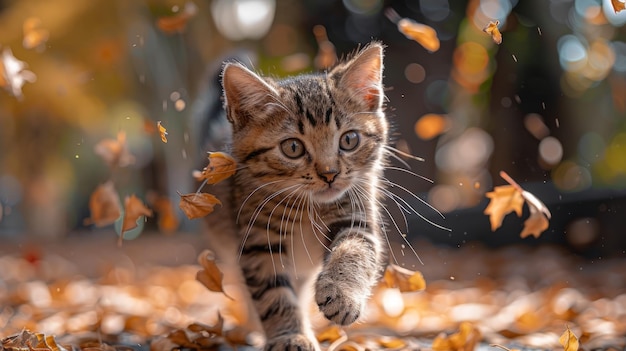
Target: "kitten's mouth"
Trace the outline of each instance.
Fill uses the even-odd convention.
[[[327,187],[319,191],[313,193],[314,197],[317,201],[327,203],[325,202],[330,202],[335,201],[341,197],[345,193],[346,189],[335,186],[336,187]]]

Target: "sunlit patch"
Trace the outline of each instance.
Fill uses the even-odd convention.
[[[559,190],[570,191],[577,191],[585,189],[591,185],[592,179],[591,174],[588,169],[577,164],[571,161],[564,161],[557,166],[552,172],[552,176],[554,183]]]
[[[275,0],[216,0],[211,2],[211,14],[219,32],[231,40],[254,39],[259,39],[266,35],[272,25],[274,18],[276,6]]]
[[[563,156],[563,148],[561,142],[557,138],[549,136],[541,140],[539,144],[539,156],[544,163],[551,167],[559,163]]]

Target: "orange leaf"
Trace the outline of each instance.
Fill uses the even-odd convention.
[[[577,351],[579,347],[579,343],[578,339],[574,333],[569,329],[568,325],[567,328],[565,332],[561,335],[559,339],[559,343],[564,347],[564,351]]]
[[[522,208],[524,203],[524,199],[518,188],[512,185],[496,186],[493,191],[486,193],[485,196],[491,199],[490,202],[484,211],[485,214],[490,216],[491,230],[494,231],[502,225],[503,218],[509,213],[515,211],[519,217],[522,215]]]
[[[160,230],[164,232],[173,232],[178,228],[179,222],[178,216],[177,216],[171,201],[168,197],[159,197],[150,204],[158,214],[158,219],[157,224]]]
[[[337,325],[332,325],[316,334],[316,339],[317,337],[318,342],[322,343],[324,342],[328,342],[332,343],[346,335],[345,331],[341,327]]]
[[[318,46],[318,52],[314,60],[315,67],[320,70],[325,69],[331,67],[335,64],[337,60],[337,56],[335,47],[333,43],[328,39],[327,32],[325,27],[321,25],[317,25],[313,28],[313,32],[317,42]]]
[[[225,293],[222,286],[223,274],[219,269],[215,261],[215,253],[209,250],[204,250],[198,257],[198,261],[203,269],[197,272],[196,279],[204,285],[208,290],[215,292],[222,292],[227,297],[232,300],[232,298]]]
[[[156,23],[157,27],[162,31],[167,34],[179,33],[184,31],[186,27],[188,21],[197,14],[198,9],[196,5],[192,2],[188,1],[181,12],[172,16],[164,17],[159,18]]]
[[[407,18],[403,18],[394,10],[389,8],[384,11],[387,18],[397,25],[398,30],[408,38],[415,41],[431,52],[437,51],[440,47],[440,42],[435,31],[432,27],[419,23]]]
[[[161,139],[163,143],[167,143],[167,137],[166,137],[168,134],[165,127],[162,126],[161,121],[157,121],[157,128],[159,132]]]
[[[468,322],[462,322],[459,326],[459,331],[448,336],[444,334],[440,334],[433,340],[432,347],[433,351],[473,351],[476,345],[481,340],[481,333],[474,325]]]
[[[228,154],[221,152],[210,152],[208,157],[209,163],[203,170],[201,173],[195,173],[194,176],[199,180],[206,179],[208,184],[215,184],[232,176],[236,172],[237,164],[235,160]]]
[[[105,139],[96,144],[94,148],[95,153],[101,157],[110,167],[125,167],[134,163],[135,159],[133,155],[129,153],[126,143],[126,133],[123,131],[119,131],[116,139]]]
[[[181,194],[179,193],[180,198],[179,206],[185,214],[189,219],[194,219],[198,218],[203,217],[213,212],[214,208],[217,204],[221,205],[221,202],[214,196],[210,194],[206,193],[199,193]]]
[[[402,292],[412,292],[424,290],[426,286],[426,284],[422,274],[418,271],[414,271],[389,263],[384,274],[383,279],[387,287],[392,288],[398,288]]]
[[[524,238],[532,234],[536,239],[540,236],[542,232],[546,230],[549,226],[549,220],[551,217],[551,213],[544,203],[542,202],[532,194],[523,190],[522,195],[529,207],[530,212],[530,216],[524,223],[524,228],[520,236]]]
[[[123,238],[123,234],[124,232],[137,227],[136,221],[142,216],[152,217],[152,210],[148,209],[139,198],[134,195],[126,196],[124,203],[124,218],[122,228],[122,234],[119,238]]]
[[[49,37],[49,32],[42,28],[42,24],[40,19],[36,17],[29,17],[24,21],[23,26],[23,31],[24,35],[23,40],[23,47],[26,49],[39,48],[43,48],[45,44]]]
[[[617,13],[623,10],[626,10],[626,3],[624,3],[619,0],[611,0],[611,3],[615,12],[616,13]]]
[[[483,28],[484,32],[491,35],[493,41],[498,45],[502,43],[502,35],[498,28],[499,22],[497,19],[495,22],[490,21],[488,25]]]
[[[112,224],[121,216],[121,206],[118,195],[111,180],[98,186],[91,195],[89,201],[89,206],[91,217],[84,220],[85,225],[93,224],[97,227],[101,227]]]

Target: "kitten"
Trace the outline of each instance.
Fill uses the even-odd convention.
[[[384,151],[388,137],[388,123],[383,112],[383,45],[374,41],[350,59],[322,74],[302,75],[280,80],[261,77],[237,63],[227,63],[223,69],[224,108],[232,128],[232,155],[238,162],[240,168],[224,190],[224,208],[208,217],[211,244],[223,263],[239,266],[266,335],[266,350],[295,350],[302,351],[319,349],[306,316],[307,308],[301,298],[313,297],[323,315],[335,324],[348,325],[354,322],[363,314],[364,306],[386,263],[379,210],[382,171],[385,163]]]

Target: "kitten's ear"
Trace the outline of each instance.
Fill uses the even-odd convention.
[[[228,120],[234,125],[235,129],[239,129],[245,126],[251,118],[264,112],[268,112],[269,102],[275,101],[278,97],[278,92],[258,75],[238,63],[228,63],[223,67],[222,78],[222,83],[224,91],[224,106],[227,113]]]
[[[339,83],[339,89],[347,92],[350,99],[354,99],[370,111],[376,111],[382,107],[384,95],[382,82],[383,62],[383,46],[377,42],[373,42],[366,47],[361,51],[343,67],[339,67],[341,76]]]

